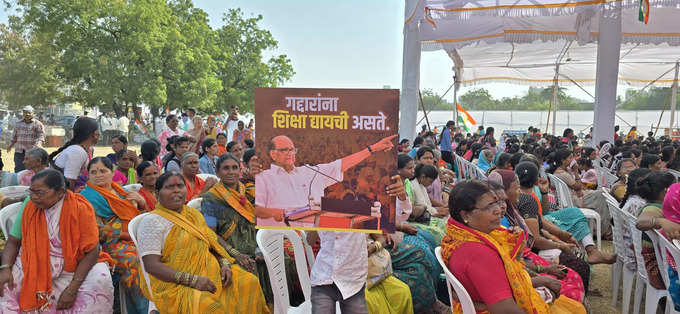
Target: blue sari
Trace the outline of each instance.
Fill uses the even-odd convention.
[[[490,162],[486,160],[485,155],[484,157],[484,152],[488,150],[485,149],[479,152],[478,159],[477,165],[482,171],[486,173],[491,166]]]
[[[413,308],[415,313],[426,311],[436,302],[436,285],[441,269],[437,260],[434,254],[434,248],[438,246],[431,234],[418,227],[418,233],[415,235],[410,235],[404,234],[403,240],[395,249],[390,252],[392,260],[393,274],[394,276],[408,285],[410,289],[413,301]]]

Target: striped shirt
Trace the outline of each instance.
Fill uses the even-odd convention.
[[[16,144],[15,148],[15,152],[22,153],[35,147],[41,146],[45,139],[45,132],[43,124],[34,118],[30,123],[26,123],[25,120],[20,120],[15,124],[13,137],[11,143],[12,145]]]

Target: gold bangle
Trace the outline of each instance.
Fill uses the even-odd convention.
[[[79,283],[81,283],[85,281],[85,279],[79,279],[74,277],[73,276],[72,281]]]
[[[182,282],[181,283],[182,275],[183,273],[179,271],[178,270],[175,274],[175,281],[177,284],[181,284]]]
[[[220,263],[223,267],[227,267],[231,265],[230,261],[226,258],[222,258],[220,261]]]
[[[198,280],[198,276],[196,275],[192,275],[193,277],[191,283],[191,287],[194,288],[195,288]]]
[[[191,275],[187,273],[183,273],[183,285],[188,286],[190,285]]]

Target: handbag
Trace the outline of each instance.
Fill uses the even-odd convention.
[[[368,268],[366,284],[367,288],[369,289],[378,284],[387,278],[392,274],[392,263],[391,258],[389,253],[379,242],[375,242],[377,247],[376,251],[368,257]]]

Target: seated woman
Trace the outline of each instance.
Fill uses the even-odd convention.
[[[139,275],[137,251],[128,231],[127,226],[130,220],[146,209],[146,202],[138,193],[125,191],[121,186],[113,181],[113,165],[107,157],[96,157],[90,161],[87,167],[88,175],[88,184],[81,193],[92,205],[95,211],[97,223],[99,227],[99,241],[104,251],[111,255],[115,263],[115,272],[113,276],[114,286],[118,289],[125,287],[127,313],[147,313],[148,300],[142,296],[139,286]]]
[[[450,218],[447,225],[447,233],[441,244],[443,259],[451,272],[461,283],[470,295],[478,312],[501,313],[586,313],[585,308],[578,302],[561,295],[559,281],[545,276],[530,277],[524,269],[521,259],[523,239],[527,236],[525,232],[515,229],[511,230],[500,228],[500,220],[503,213],[501,202],[491,190],[486,182],[471,180],[459,182],[452,190],[450,204]],[[454,312],[461,312],[460,303],[454,303]]]
[[[17,173],[18,181],[19,185],[30,186],[31,179],[33,175],[49,167],[49,159],[48,154],[43,148],[36,147],[27,151],[24,156],[24,165],[26,169],[21,171]]]
[[[227,141],[227,137],[225,133],[218,133],[216,136],[216,142],[218,145],[218,155],[220,156],[227,153],[227,147],[226,149]]]
[[[81,117],[76,120],[73,126],[73,137],[61,147],[49,155],[50,160],[53,168],[63,173],[67,181],[67,188],[76,191],[80,191],[86,183],[87,179],[87,166],[91,156],[90,150],[94,148],[98,141],[100,136],[99,125],[96,120],[88,117]]]
[[[215,175],[216,173],[216,168],[215,164],[218,157],[218,147],[214,138],[207,138],[203,140],[201,147],[201,154],[199,157],[199,168],[202,174],[203,173]]]
[[[259,158],[256,154],[255,149],[249,149],[244,152],[243,157],[241,178],[241,182],[246,185],[246,189],[254,189],[255,180],[255,176],[262,171],[262,167]]]
[[[619,161],[619,165],[616,172],[617,177],[619,178],[618,181],[613,184],[611,188],[611,193],[620,203],[626,193],[627,182],[628,180],[628,175],[637,168],[633,159],[627,158]]]
[[[65,189],[65,182],[62,175],[56,170],[47,169],[33,176],[30,188],[31,198],[20,211],[14,224],[2,257],[2,264],[0,272],[0,313],[13,313],[39,311],[70,313],[105,313],[112,311],[114,290],[108,264],[111,258],[99,250],[98,231],[92,207],[84,197]]]
[[[162,160],[164,169],[165,172],[174,171],[181,172],[181,163],[180,159],[184,153],[188,152],[190,148],[190,139],[185,136],[173,136],[168,139],[168,143],[166,147],[169,153],[165,155]]]
[[[581,277],[573,270],[561,265],[550,263],[538,255],[531,251],[534,242],[534,238],[526,223],[517,210],[516,206],[520,193],[520,186],[518,177],[512,171],[501,169],[489,175],[489,182],[491,189],[498,197],[503,202],[502,206],[505,212],[504,216],[501,220],[501,226],[508,228],[521,228],[528,236],[525,242],[525,247],[522,253],[525,261],[525,267],[534,277],[534,274],[548,275],[560,281],[562,285],[561,294],[577,301],[582,302],[585,295],[585,289]]]
[[[153,294],[149,297],[161,313],[269,313],[257,277],[238,266],[225,250],[216,234],[210,229],[199,211],[184,205],[187,194],[183,176],[176,172],[167,172],[160,176],[156,184],[156,191],[159,202],[156,208],[140,222],[139,247],[145,268],[149,275],[149,284]],[[145,295],[149,291],[144,289]]]
[[[140,155],[138,160],[141,162],[145,161],[149,161],[155,163],[158,169],[162,169],[163,166],[161,157],[160,156],[160,143],[156,138],[150,139],[143,142],[140,148]]]
[[[111,144],[112,142],[111,147],[113,151],[113,153],[109,153],[106,157],[115,165],[117,165],[119,160],[117,156],[118,152],[122,150],[127,150],[128,146],[128,141],[125,135],[120,134],[122,135],[117,135],[113,137],[112,136]]]
[[[181,157],[182,174],[184,178],[187,191],[187,195],[186,202],[199,197],[204,193],[205,193],[218,181],[211,177],[204,180],[196,176],[200,172],[199,167],[199,159],[197,154],[192,152],[187,152]]]
[[[678,227],[671,221],[665,218],[662,203],[663,203],[668,189],[675,181],[675,177],[670,173],[658,171],[652,171],[650,174],[638,180],[636,188],[639,195],[646,200],[646,205],[637,213],[638,217],[638,221],[636,225],[637,229],[644,231],[652,229],[658,229],[662,228],[669,231],[673,237]],[[644,232],[642,235],[642,254],[649,277],[650,284],[655,288],[665,290],[666,288],[662,280],[651,239]]]
[[[582,157],[577,161],[578,168],[580,172],[580,179],[583,183],[585,188],[592,189],[597,189],[598,183],[597,173],[592,164],[592,160]]]
[[[261,256],[256,256],[257,245],[255,236],[257,231],[255,227],[256,215],[254,204],[255,198],[255,189],[247,191],[245,185],[239,182],[240,171],[240,162],[234,155],[226,154],[220,157],[217,162],[218,175],[221,179],[207,193],[203,194],[203,200],[201,206],[201,211],[204,216],[207,226],[215,232],[223,241],[225,250],[244,269],[258,276],[266,299],[268,303],[273,303],[273,297],[272,290],[267,272],[267,268]],[[289,295],[293,296],[294,287],[292,283],[296,281],[295,268],[291,260],[286,256],[286,265]]]
[[[605,196],[602,195],[603,191],[599,190],[592,190],[584,189],[583,183],[572,174],[568,167],[573,159],[573,155],[568,149],[561,149],[551,154],[550,165],[548,172],[552,173],[570,187],[572,200],[575,207],[582,208],[587,208],[595,210],[601,216],[601,228],[603,237],[607,237],[611,235],[611,217]]]
[[[419,227],[429,233],[434,237],[435,243],[439,243],[444,235],[446,221],[441,218],[446,216],[445,208],[437,208],[433,207],[426,192],[426,188],[437,178],[438,174],[437,170],[433,165],[418,164],[415,169],[415,178],[411,180],[411,187],[413,194],[414,201],[411,215],[408,220],[410,224]]]
[[[240,142],[232,141],[227,144],[226,148],[228,153],[230,153],[235,156],[241,160],[242,160],[242,155],[244,150]]]
[[[155,192],[155,183],[159,175],[159,171],[155,164],[149,161],[143,161],[136,169],[139,181],[142,185],[141,189],[138,192],[144,199],[149,210],[154,210],[157,202]]]
[[[120,150],[116,153],[117,166],[115,167],[113,181],[121,185],[133,184],[137,183],[135,167],[134,166],[137,160],[137,156],[135,152],[124,149]]]

